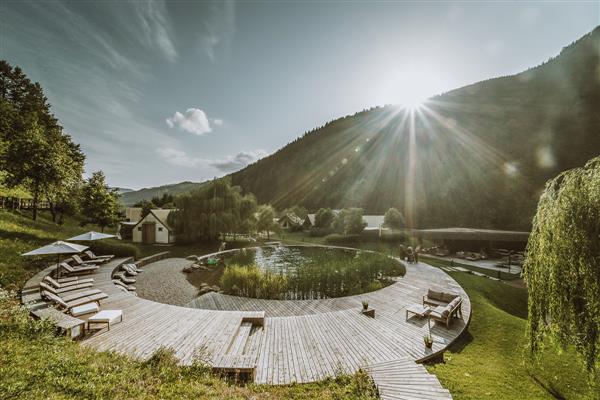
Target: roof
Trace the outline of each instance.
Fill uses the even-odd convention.
[[[174,231],[173,230],[168,223],[168,215],[173,211],[175,211],[175,209],[152,209],[148,215],[147,215],[135,224],[134,227],[145,221],[148,216],[152,214],[155,218],[158,221],[170,231]]]
[[[314,225],[315,223],[315,218],[316,214],[307,214],[306,218],[304,220],[305,224],[306,223],[307,218],[311,225]]]
[[[423,230],[415,230],[415,233],[419,236],[431,239],[477,240],[496,241],[525,242],[528,240],[530,232],[518,231],[497,230],[470,228],[452,227],[454,228],[425,229]]]
[[[295,225],[302,225],[304,221],[303,219],[299,217],[294,213],[289,213],[279,218],[279,223],[281,223],[284,219],[288,219],[290,222],[291,223]]]
[[[363,215],[363,219],[367,224],[366,228],[372,228],[370,229],[377,228],[377,229],[384,224],[384,215]]]

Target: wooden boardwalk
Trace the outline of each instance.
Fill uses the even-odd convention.
[[[314,301],[293,301],[259,300],[214,294],[203,296],[192,304],[192,308],[157,303],[119,290],[111,281],[113,270],[126,260],[118,259],[105,264],[91,276],[95,279],[94,286],[110,296],[100,304],[102,309],[118,309],[123,311],[123,322],[86,336],[80,343],[98,350],[114,351],[141,359],[147,358],[160,347],[171,347],[184,364],[190,364],[197,353],[217,369],[251,373],[256,383],[275,384],[318,381],[342,372],[352,373],[361,368],[399,360],[421,362],[442,352],[466,329],[471,313],[469,298],[460,286],[443,271],[423,263],[407,265],[406,275],[384,289],[362,295]],[[425,349],[422,336],[429,331],[427,320],[414,317],[405,320],[405,307],[413,303],[421,303],[421,299],[430,287],[452,291],[463,297],[463,319],[454,319],[449,329],[432,322],[431,331],[434,342],[432,349]],[[362,299],[367,300],[376,313],[376,318],[366,317],[360,313]],[[30,294],[49,269],[35,276],[27,285]]]
[[[414,363],[410,358],[406,357],[401,359],[367,365],[363,368],[372,378],[382,400],[395,400],[436,399],[443,400],[452,399],[449,391],[441,386],[436,376],[428,373],[422,365]]]

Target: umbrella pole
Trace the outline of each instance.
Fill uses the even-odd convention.
[[[57,282],[60,277],[59,275],[60,273],[59,269],[60,267],[60,254],[57,254],[57,263],[56,272]]]

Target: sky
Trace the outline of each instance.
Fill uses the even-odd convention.
[[[103,169],[111,186],[135,189],[183,181],[201,181],[230,173],[284,146],[307,131],[339,117],[381,104],[411,105],[437,94],[485,79],[513,74],[541,63],[600,24],[600,1],[553,2],[341,1],[313,2],[227,1],[212,2],[176,1],[24,1],[0,0],[0,58],[22,68],[31,79],[41,83],[57,118],[86,154],[86,174]]]

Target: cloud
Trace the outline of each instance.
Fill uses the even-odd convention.
[[[214,119],[212,119],[213,124],[218,126],[222,126],[224,122],[222,119],[216,118]]]
[[[173,116],[166,119],[167,125],[172,128],[176,127],[182,130],[198,135],[202,135],[212,131],[209,120],[206,114],[203,110],[196,108],[188,108],[183,114],[177,111]],[[217,120],[221,123],[217,123],[213,120],[216,125],[222,124],[222,120]]]
[[[263,150],[256,150],[254,151],[244,151],[240,152],[233,156],[230,156],[220,160],[216,160],[211,162],[211,166],[223,172],[231,172],[239,170],[256,161],[261,158],[265,157],[268,153]]]
[[[171,37],[171,30],[170,25],[167,19],[167,13],[164,1],[157,1],[149,0],[147,1],[139,1],[133,3],[137,8],[139,18],[145,38],[145,45],[149,47],[156,46],[161,50],[168,61],[173,62],[177,60],[177,53]]]
[[[205,33],[200,39],[200,46],[206,54],[211,62],[217,62],[217,53],[227,55],[229,52],[231,42],[235,33],[236,16],[235,3],[233,0],[224,0],[226,1],[210,3],[210,6],[206,13],[208,17],[204,23]]]
[[[219,159],[206,159],[194,157],[189,155],[184,151],[171,148],[160,148],[155,151],[162,159],[171,164],[176,166],[192,168],[199,167],[208,169],[212,168],[221,173],[230,173],[241,169],[267,155],[268,154],[265,150],[242,151],[236,154]]]
[[[188,156],[184,151],[178,150],[171,148],[160,148],[156,150],[158,155],[166,161],[172,164],[177,166],[188,167],[196,167],[203,163],[203,160],[201,159]]]

